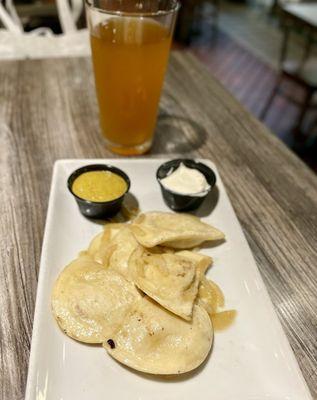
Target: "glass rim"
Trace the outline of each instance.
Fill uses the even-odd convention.
[[[93,0],[85,0],[85,5],[91,9],[98,11],[102,13],[117,16],[143,17],[151,17],[164,16],[170,14],[176,13],[179,9],[181,5],[180,4],[179,0],[173,0],[173,6],[168,10],[161,10],[153,12],[132,12],[122,11],[118,10],[118,11],[104,9],[97,7],[93,5]]]

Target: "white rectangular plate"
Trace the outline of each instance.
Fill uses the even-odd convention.
[[[51,314],[50,307],[50,295],[53,284],[63,267],[76,257],[79,251],[85,249],[94,235],[101,231],[101,226],[86,219],[80,213],[66,186],[68,175],[77,168],[84,165],[99,162],[111,164],[123,169],[131,179],[131,192],[137,198],[141,211],[159,210],[167,211],[156,180],[156,169],[165,160],[133,159],[109,160],[62,160],[55,162],[42,253],[26,396],[26,400],[103,400],[107,399],[152,400],[186,399],[199,400],[305,400],[311,397],[288,342],[276,315],[248,245],[219,176],[217,186],[220,195],[212,213],[208,212],[209,202],[204,203],[198,214],[204,220],[225,232],[227,241],[219,246],[202,250],[214,258],[214,264],[207,274],[223,289],[226,299],[226,309],[233,308],[238,312],[235,322],[227,331],[216,333],[212,353],[204,367],[199,369],[188,377],[166,380],[136,373],[113,360],[102,347],[85,345],[70,339],[60,331]],[[216,170],[215,166],[208,160],[203,161]]]

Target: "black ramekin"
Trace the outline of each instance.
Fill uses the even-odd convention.
[[[163,164],[158,168],[156,176],[161,188],[163,198],[168,207],[175,211],[191,211],[197,209],[202,203],[205,199],[216,183],[216,176],[213,170],[202,163],[195,161],[191,159],[174,159]],[[200,172],[204,175],[210,187],[204,196],[190,195],[185,195],[174,192],[164,187],[160,180],[164,178],[169,174],[173,172],[178,168],[182,162],[186,167],[198,170]]]
[[[92,165],[88,165],[80,168],[74,171],[69,177],[67,183],[68,188],[71,193],[74,197],[78,205],[80,211],[85,217],[92,218],[104,218],[112,216],[116,214],[120,210],[124,197],[130,188],[130,180],[126,173],[120,169],[110,165],[102,164],[96,164]],[[124,179],[127,184],[127,188],[125,193],[121,196],[116,199],[110,201],[102,202],[96,202],[83,199],[79,197],[73,193],[72,188],[73,183],[78,176],[84,173],[91,171],[110,171],[118,175]]]

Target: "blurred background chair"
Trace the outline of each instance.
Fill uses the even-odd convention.
[[[8,0],[6,4],[6,8],[0,1],[0,20],[3,24],[4,27],[9,31],[13,33],[22,33],[23,31],[23,27],[21,22],[18,16],[12,0]]]
[[[202,19],[208,19],[211,23],[211,29],[216,31],[217,27],[218,20],[219,6],[219,0],[181,0],[181,6],[179,14],[175,31],[175,38],[180,42],[184,44],[189,44],[191,38],[199,29]]]
[[[56,15],[58,19],[61,31],[58,35],[51,27],[43,27],[39,26],[34,29],[25,29],[12,0],[7,0],[4,2],[0,0],[0,21],[3,27],[0,31],[0,59],[13,59],[36,58],[54,57],[71,56],[84,56],[90,54],[90,49],[87,29],[78,29],[76,23],[83,11],[83,0],[73,0],[69,3],[68,0],[56,0]]]
[[[287,3],[282,5],[280,12],[281,16],[281,25],[284,32],[280,55],[279,72],[277,80],[273,90],[262,112],[261,118],[264,119],[273,103],[276,95],[280,94],[286,96],[288,100],[296,104],[299,108],[297,119],[293,128],[293,132],[297,137],[302,136],[303,132],[302,126],[306,115],[310,108],[316,106],[313,102],[314,95],[317,90],[317,58],[312,51],[316,44],[317,26],[317,14],[316,3],[298,3],[292,2],[291,4]],[[305,38],[304,44],[301,57],[297,59],[288,58],[288,52],[291,36],[294,32],[298,33]],[[303,98],[299,100],[298,95],[294,96],[294,93],[289,94],[283,87],[284,80],[290,80],[298,85],[304,92]]]
[[[64,34],[71,33],[77,31],[76,21],[77,22],[83,10],[83,0],[71,0],[70,4],[67,0],[56,0],[57,6],[58,14],[60,21],[62,31]]]

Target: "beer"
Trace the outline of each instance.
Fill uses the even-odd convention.
[[[141,18],[122,16],[109,16],[106,20],[98,24],[91,31],[91,43],[96,89],[100,113],[100,121],[103,134],[108,144],[112,150],[122,154],[136,154],[145,152],[150,147],[155,126],[161,90],[167,65],[171,39],[171,34],[169,30],[158,22],[149,18]]]

